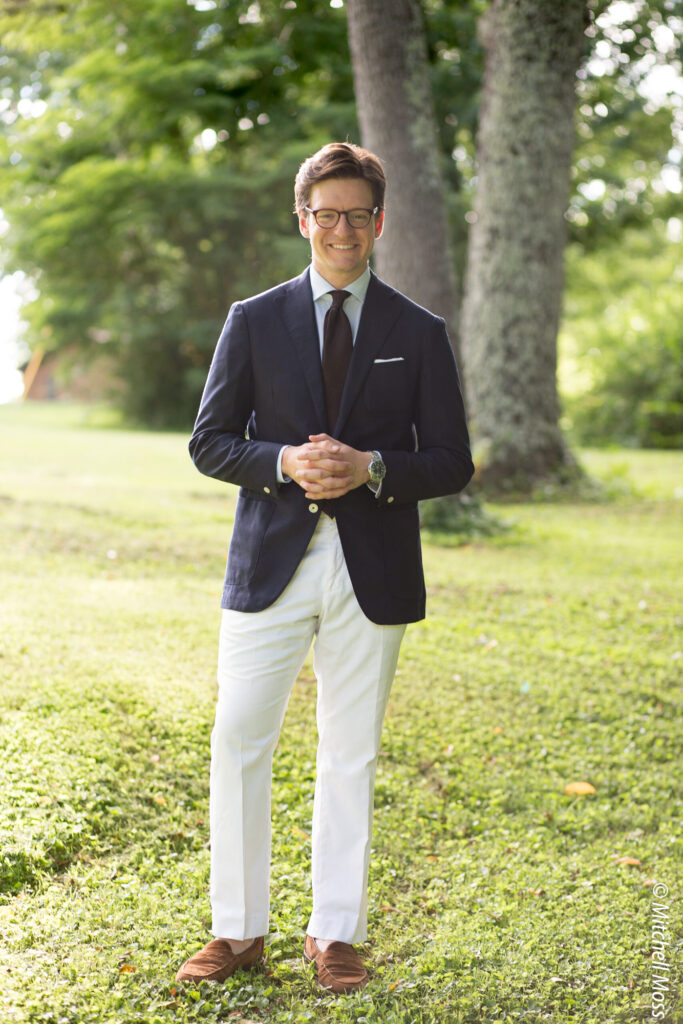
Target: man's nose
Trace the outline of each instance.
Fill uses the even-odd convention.
[[[345,212],[341,212],[339,220],[337,226],[337,232],[341,234],[353,234],[355,229],[349,224],[347,216]]]

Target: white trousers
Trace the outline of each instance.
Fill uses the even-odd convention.
[[[318,745],[312,835],[313,909],[307,932],[316,937],[355,943],[367,938],[367,881],[372,829],[374,782],[383,718],[406,625],[377,626],[363,614],[353,592],[335,522],[322,514],[306,554],[287,588],[275,603],[257,614],[224,610],[220,635],[216,717],[211,742],[211,787],[210,796],[212,928],[214,935],[241,940],[267,934],[269,914],[270,835],[270,804],[272,760],[291,690],[314,637],[314,668],[318,685],[317,705]]]

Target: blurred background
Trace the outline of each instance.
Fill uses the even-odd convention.
[[[482,379],[494,393],[494,408],[517,401],[494,366],[546,366],[544,382],[525,371],[525,394],[502,420],[518,423],[517,447],[524,436],[559,430],[562,441],[528,453],[530,479],[568,465],[572,445],[675,448],[683,442],[683,288],[681,168],[683,141],[682,12],[676,0],[538,2],[499,0],[384,0],[372,4],[337,0],[5,0],[0,17],[0,399],[105,401],[124,422],[185,431],[192,422],[215,343],[230,303],[299,273],[309,258],[292,212],[294,176],[301,161],[327,141],[346,138],[377,149],[395,183],[387,214],[409,209],[414,221],[377,248],[380,274],[445,316],[463,365],[480,460],[497,462],[500,481],[509,470]],[[408,287],[396,258],[406,248],[416,253]],[[445,299],[429,298],[437,267],[445,270]],[[422,163],[411,178],[398,172],[417,157]],[[423,188],[428,175],[435,192],[427,197]]]

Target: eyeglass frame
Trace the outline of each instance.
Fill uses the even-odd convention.
[[[376,206],[370,210],[366,208],[353,208],[350,210],[338,210],[326,207],[315,210],[305,206],[303,211],[313,215],[317,226],[323,229],[332,229],[337,227],[342,215],[346,216],[347,224],[354,230],[361,230],[369,225],[371,218],[379,212],[383,207]],[[361,211],[368,214],[368,221],[363,225],[355,226],[350,223],[348,214]],[[334,224],[330,225],[320,225],[317,215],[323,212],[329,212],[337,214],[337,218]]]

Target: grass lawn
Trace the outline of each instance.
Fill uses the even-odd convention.
[[[425,538],[429,619],[408,628],[389,708],[378,775],[367,953],[372,982],[362,993],[335,999],[321,993],[300,957],[310,904],[309,841],[315,757],[314,682],[308,663],[296,683],[275,762],[272,917],[265,968],[216,984],[184,988],[173,983],[178,964],[208,938],[208,767],[222,576],[236,490],[199,476],[188,459],[185,436],[108,429],[79,407],[0,407],[0,510],[3,526],[0,652],[0,1018],[3,1023],[246,1021],[449,1024],[680,1021],[683,861],[680,844],[680,685],[683,662],[681,571],[683,453],[588,452],[583,461],[620,496],[598,503],[537,502],[494,510],[513,525],[500,536],[457,547],[443,537]],[[652,937],[658,912],[664,923],[666,964],[655,972]],[[590,782],[594,795],[567,795],[571,782]],[[655,975],[669,985],[653,993]]]

